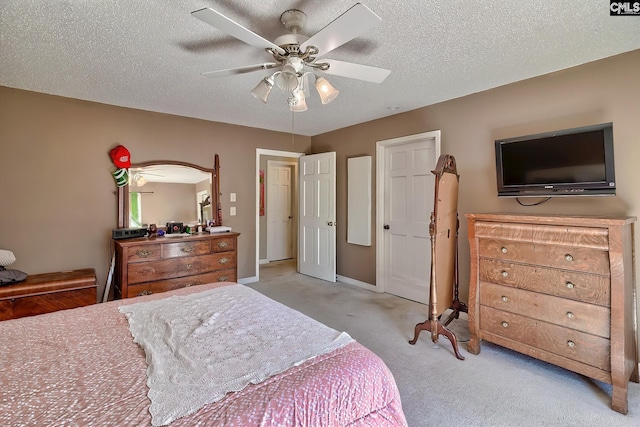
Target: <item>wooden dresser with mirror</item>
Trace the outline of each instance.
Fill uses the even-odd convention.
[[[606,217],[498,214],[467,214],[471,264],[468,313],[470,334],[468,352],[479,354],[481,340],[486,340],[612,385],[612,409],[627,414],[628,381],[638,382],[638,362],[636,336],[635,278],[633,246],[635,217]]]
[[[127,298],[212,282],[237,281],[237,240],[239,233],[232,232],[216,233],[201,232],[188,235],[168,235],[115,240],[114,298]],[[212,219],[214,225],[221,225],[219,179],[219,158],[215,155],[212,169],[183,162],[163,160],[132,164],[130,168],[131,184],[118,189],[118,223],[120,228],[130,228],[138,226],[137,222],[146,224],[158,221],[158,229],[162,229],[165,222],[174,221],[186,224],[200,224]],[[161,198],[165,194],[172,194],[171,199]],[[177,196],[178,189],[183,193]]]

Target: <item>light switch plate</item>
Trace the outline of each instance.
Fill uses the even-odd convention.
[[[236,202],[236,193],[230,193],[230,202]]]
[[[233,206],[231,207],[230,208],[230,216],[235,216],[236,214],[236,208],[237,207]]]

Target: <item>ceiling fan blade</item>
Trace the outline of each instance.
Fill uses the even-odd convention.
[[[283,49],[225,16],[218,12],[210,8],[204,8],[193,12],[192,13],[193,16],[210,25],[220,30],[224,31],[228,34],[250,45],[261,48],[271,48],[282,54],[286,53]]]
[[[328,63],[330,66],[328,70],[323,72],[327,74],[351,78],[376,83],[382,83],[391,72],[391,70],[348,62],[329,59],[321,61]]]
[[[336,48],[368,31],[381,22],[381,18],[364,5],[360,3],[356,4],[302,44],[299,48],[304,52],[307,46],[314,46],[318,48],[319,52],[315,57],[321,57]]]
[[[204,72],[200,74],[210,77],[221,77],[231,75],[245,74],[261,70],[264,70],[274,68],[281,66],[281,64],[273,63],[261,63],[263,64],[258,64],[228,69],[214,71]]]

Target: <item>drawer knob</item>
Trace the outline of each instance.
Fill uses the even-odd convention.
[[[222,276],[218,277],[218,282],[223,282],[227,281],[228,277],[228,276],[224,275],[226,276]]]
[[[506,296],[502,296],[501,298],[503,302],[508,302],[509,300],[510,299]]]
[[[509,325],[509,323],[505,321],[504,320],[501,324],[503,328],[507,328]]]
[[[567,343],[568,347],[573,348],[575,348],[576,345],[574,341],[570,340],[568,340]]]
[[[181,248],[181,251],[186,253],[190,253],[194,251],[194,248],[191,246],[188,246]]]
[[[186,264],[186,268],[189,269],[192,267],[192,264]]]
[[[571,282],[566,282],[566,285],[568,289],[572,289],[576,286]]]
[[[575,317],[575,315],[571,312],[567,312],[567,314],[566,314],[569,319],[574,319]]]
[[[564,257],[566,261],[573,261],[573,256],[570,254],[566,254]]]
[[[501,274],[503,277],[508,277],[509,273],[506,271],[502,271]]]
[[[223,241],[224,242],[218,242],[217,245],[219,248],[224,248],[228,246],[228,243]]]
[[[145,290],[140,292],[136,295],[138,296],[142,296],[149,295],[153,294],[153,291],[149,290]]]
[[[194,284],[192,283],[189,283],[185,284],[185,287],[190,287]]]
[[[153,253],[147,250],[141,250],[135,253],[140,257],[143,258],[145,258],[147,257]]]
[[[226,264],[231,260],[228,258],[221,258],[219,261],[220,264]]]
[[[506,247],[501,247],[501,249],[500,249],[503,254],[506,254],[508,251]]]

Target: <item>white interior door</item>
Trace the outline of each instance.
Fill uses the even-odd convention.
[[[298,269],[300,273],[332,282],[336,282],[336,237],[335,220],[336,216],[335,197],[335,168],[336,152],[302,156],[299,160],[300,181],[299,188],[300,193],[299,202],[299,222]]]
[[[432,173],[439,155],[439,131],[384,142],[381,146],[383,155],[380,156],[382,171],[378,170],[383,192],[378,211],[379,231],[378,235],[383,241],[378,240],[379,249],[377,282],[381,284],[381,289],[386,292],[419,302],[428,303],[431,256],[429,230],[430,216],[433,211],[435,177]]]
[[[293,219],[292,202],[293,166],[280,161],[267,161],[267,236],[268,241],[267,254],[269,261],[275,261],[293,258]]]

